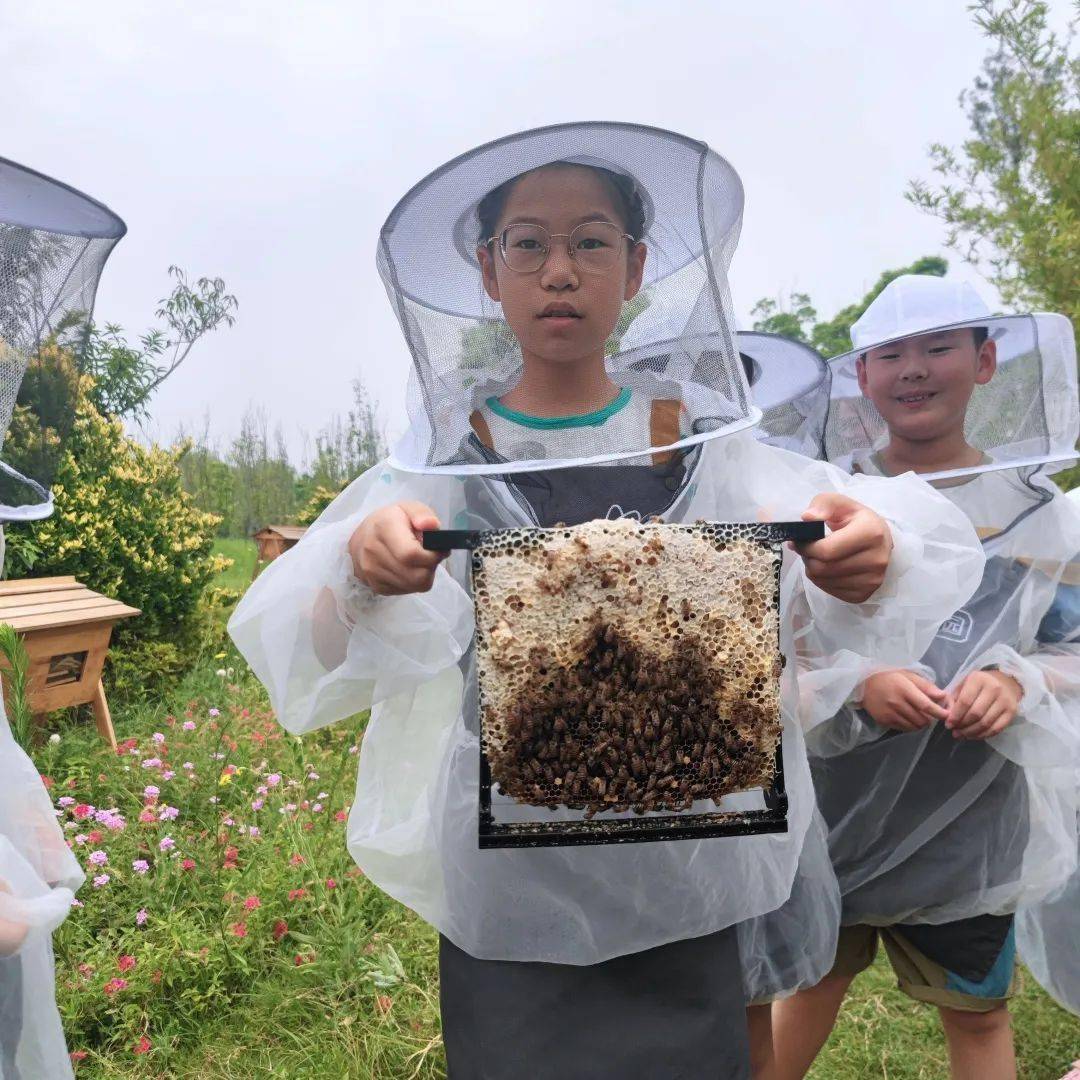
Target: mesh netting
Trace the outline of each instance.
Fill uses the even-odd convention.
[[[52,507],[49,488],[72,423],[84,343],[89,328],[99,276],[109,253],[125,231],[124,223],[105,207],[62,184],[0,158],[0,420],[4,431],[3,459],[0,463],[0,520],[31,519],[47,515]]]
[[[741,183],[731,166],[704,144],[669,132],[616,122],[559,125],[511,136],[469,152],[426,177],[401,200],[381,230],[378,266],[413,357],[408,404],[412,428],[394,457],[404,468],[455,467],[463,471],[497,471],[500,461],[520,468],[541,461],[550,466],[638,454],[659,446],[686,445],[757,421],[735,342],[726,275],[739,233],[743,199]],[[673,426],[626,423],[624,433],[607,424],[600,456],[596,428],[582,427],[566,434],[554,450],[549,440],[531,444],[537,456],[523,461],[520,448],[485,447],[472,420],[474,413],[520,379],[523,363],[520,345],[483,286],[475,248],[482,239],[477,207],[485,196],[509,180],[556,162],[596,167],[629,179],[644,209],[646,257],[642,290],[627,304],[606,346],[607,375],[618,387],[631,392],[639,412],[647,413],[654,402],[671,402],[678,407],[678,422]],[[663,368],[634,365],[642,350],[660,341],[668,347]]]
[[[921,339],[933,345],[932,335],[957,330],[971,330],[995,343],[997,368],[989,382],[974,387],[967,409],[964,433],[968,444],[985,454],[983,465],[925,474],[927,478],[962,475],[997,468],[1064,462],[1076,457],[1075,446],[1080,430],[1075,341],[1070,321],[1061,315],[991,316],[971,287],[929,276],[906,275],[889,284],[851,331],[856,348],[830,361],[832,374],[831,403],[826,435],[827,458],[846,468],[861,467],[862,459],[884,448],[890,442],[887,422],[858,385],[858,362],[868,351]],[[906,385],[933,393],[939,391],[932,361]]]

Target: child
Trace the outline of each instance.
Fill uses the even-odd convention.
[[[809,517],[829,522],[833,534],[784,558],[782,649],[813,659],[870,645],[894,657],[919,655],[943,616],[972,588],[982,564],[964,517],[918,482],[858,478],[758,442],[751,430],[756,419],[734,338],[725,275],[741,219],[742,190],[732,167],[701,143],[671,133],[625,124],[581,123],[517,134],[462,155],[419,183],[392,211],[379,242],[379,267],[411,352],[411,431],[389,460],[353,482],[292,551],[262,574],[234,614],[229,628],[290,732],[305,732],[371,707],[350,822],[349,847],[367,876],[440,930],[443,1033],[453,1078],[744,1077],[749,1072],[735,924],[778,907],[787,898],[814,804],[800,734],[793,720],[795,663],[783,673],[784,771],[790,804],[787,834],[594,847],[480,851],[477,844],[478,738],[472,614],[463,555],[441,562],[420,544],[423,529],[569,524],[621,514],[681,521]],[[821,699],[832,712],[852,689],[844,675],[822,679]],[[911,560],[920,548],[935,560],[935,589],[928,593]],[[637,362],[648,343],[665,342],[663,360]],[[636,332],[629,358],[619,347],[628,323]]]
[[[809,737],[814,779],[843,900],[842,927],[833,971],[817,986],[775,1007],[780,1074],[801,1077],[824,1042],[852,977],[870,965],[881,937],[905,994],[940,1008],[954,1077],[1006,1078],[1016,1074],[1008,1010],[1014,963],[1013,912],[1061,885],[1076,864],[1076,796],[1073,770],[1080,733],[1080,667],[1074,646],[1046,644],[1045,622],[1080,550],[1080,516],[1045,476],[1050,466],[1073,457],[1079,423],[1072,327],[1060,316],[992,317],[971,287],[930,276],[903,276],[890,283],[851,330],[855,351],[833,360],[833,403],[827,440],[830,456],[862,474],[894,476],[912,471],[922,474],[972,520],[987,553],[980,589],[943,626],[918,665],[875,664],[852,705]]]

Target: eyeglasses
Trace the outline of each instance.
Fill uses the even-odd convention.
[[[633,242],[634,238],[610,222],[594,221],[580,224],[568,234],[552,234],[540,225],[521,223],[508,225],[499,236],[489,238],[485,243],[489,245],[497,241],[502,258],[507,267],[516,273],[531,273],[541,269],[550,254],[552,241],[566,238],[568,255],[582,270],[595,273],[605,272],[613,268],[619,257],[624,239]]]

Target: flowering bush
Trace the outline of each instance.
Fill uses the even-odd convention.
[[[191,694],[179,709],[145,711],[142,737],[123,740],[116,756],[80,728],[67,729],[60,743],[45,746],[38,765],[45,768],[58,819],[88,876],[71,916],[56,934],[58,999],[79,1076],[109,1075],[144,1058],[151,1075],[177,1075],[210,1026],[227,1016],[245,1016],[253,995],[291,1003],[323,993],[359,1022],[365,1017],[387,1031],[402,1028],[401,1058],[427,1047],[421,1076],[435,1075],[438,1041],[434,997],[402,977],[389,987],[374,984],[372,972],[385,966],[383,934],[404,922],[423,940],[425,981],[433,979],[434,953],[430,932],[366,881],[347,853],[345,835],[362,725],[342,725],[301,742],[279,727],[253,683],[237,685],[208,667],[188,678],[183,689]],[[216,1075],[250,1075],[241,1065]]]

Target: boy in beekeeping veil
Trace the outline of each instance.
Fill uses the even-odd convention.
[[[840,653],[883,653],[905,664],[922,653],[938,625],[972,590],[983,561],[964,516],[920,482],[858,477],[762,443],[733,331],[726,273],[742,221],[742,186],[730,164],[702,143],[667,131],[616,123],[575,123],[516,134],[467,152],[420,181],[395,207],[379,235],[378,264],[410,351],[410,433],[387,461],[348,487],[292,552],[272,565],[243,599],[229,626],[236,643],[269,690],[281,722],[298,734],[372,707],[349,829],[349,848],[368,876],[439,929],[444,1037],[451,1077],[740,1077],[749,1075],[749,1053],[735,925],[779,906],[788,896],[814,805],[804,748],[795,720],[795,663],[781,675],[784,772],[790,804],[786,834],[585,847],[481,851],[476,840],[479,757],[473,612],[463,555],[444,560],[421,545],[422,531],[440,528],[487,530],[609,520],[613,536],[657,515],[670,522],[814,519],[828,522],[829,536],[784,554],[782,651],[809,664]],[[823,679],[819,702],[830,716],[852,689],[845,674]],[[934,589],[916,563],[933,566]],[[629,323],[634,347],[619,344]]]
[[[818,985],[777,1007],[778,1049],[784,1075],[801,1076],[826,1038],[851,979],[869,965],[881,940],[905,994],[939,1008],[955,1077],[1007,1078],[1016,1074],[1007,1003],[1014,989],[1014,912],[1059,890],[1077,865],[1076,766],[1080,733],[1080,666],[1076,652],[1076,561],[1080,546],[1080,515],[1047,476],[1075,455],[1078,415],[1074,337],[1068,320],[1058,315],[993,316],[969,284],[907,274],[890,283],[852,328],[853,351],[834,359],[827,453],[858,474],[891,477],[918,473],[966,514],[980,536],[988,560],[979,588],[943,625],[918,663],[898,666],[875,659],[848,705],[809,736],[814,780],[842,896],[842,925],[833,971]]]

